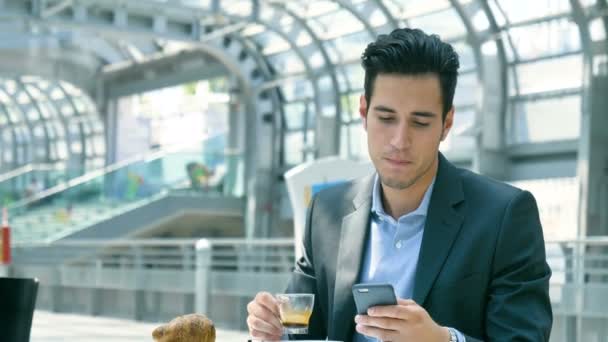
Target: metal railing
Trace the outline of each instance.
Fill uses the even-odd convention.
[[[7,172],[0,174],[0,183],[5,182],[10,180],[24,175],[36,171],[48,171],[63,170],[66,168],[53,164],[35,164],[27,164]]]
[[[76,241],[59,241],[52,244],[15,245],[13,273],[18,276],[38,276],[41,285],[56,289],[60,287],[126,291],[177,293],[191,297],[193,301],[192,310],[207,313],[212,317],[221,315],[221,298],[241,298],[234,306],[241,306],[258,292],[262,290],[273,292],[284,290],[293,268],[295,256],[293,240],[195,239],[175,240],[160,239],[156,240]],[[546,241],[547,260],[553,272],[550,284],[550,294],[555,318],[551,341],[593,341],[592,336],[608,336],[608,237],[575,240]],[[244,322],[244,309],[240,307],[239,312],[225,321]]]
[[[227,297],[249,299],[262,290],[279,292],[284,290],[292,270],[295,257],[293,239],[266,240],[220,239],[159,239],[155,240],[70,241],[66,240],[48,244],[19,244],[14,247],[13,275],[38,278],[42,286],[57,292],[62,288],[78,288],[92,291],[101,290],[180,294],[194,298],[193,310],[212,315],[217,311],[221,311],[217,304],[212,305],[210,298]],[[141,319],[143,309],[137,307],[143,303],[135,303],[134,318]],[[51,302],[51,309],[62,311],[66,310],[64,304]],[[51,301],[60,300],[61,296],[53,292],[49,297]],[[244,321],[242,317],[237,317],[234,322]],[[99,312],[95,307],[85,311]],[[183,307],[175,310],[189,310]],[[88,299],[84,302],[96,302]]]

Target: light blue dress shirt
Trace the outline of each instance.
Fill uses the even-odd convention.
[[[396,220],[385,212],[382,202],[380,180],[376,173],[372,196],[372,208],[370,230],[358,283],[391,283],[398,298],[412,298],[414,281],[426,218],[432,191],[435,183],[435,178],[426,191],[418,208]],[[353,342],[367,342],[376,340],[360,334],[355,331]],[[465,342],[465,338],[460,332],[455,331],[459,342]]]

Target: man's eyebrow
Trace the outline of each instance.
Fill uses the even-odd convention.
[[[413,114],[411,115],[427,118],[433,118],[437,116],[438,115],[432,112],[422,111],[415,111],[411,113]]]
[[[373,110],[382,112],[397,113],[395,112],[397,111],[392,108],[382,105],[378,105],[373,107]]]

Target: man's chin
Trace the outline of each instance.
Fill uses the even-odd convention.
[[[397,190],[403,190],[408,188],[416,182],[412,180],[398,179],[393,178],[389,177],[384,177],[380,174],[380,178],[383,185],[390,188]]]

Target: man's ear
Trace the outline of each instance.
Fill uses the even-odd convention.
[[[446,117],[443,123],[443,127],[442,132],[441,141],[444,141],[447,136],[453,125],[454,114],[455,110],[454,106],[453,105],[446,115]]]
[[[364,95],[360,95],[360,100],[359,111],[363,124],[364,129],[366,130],[367,128],[367,103],[366,99]]]

